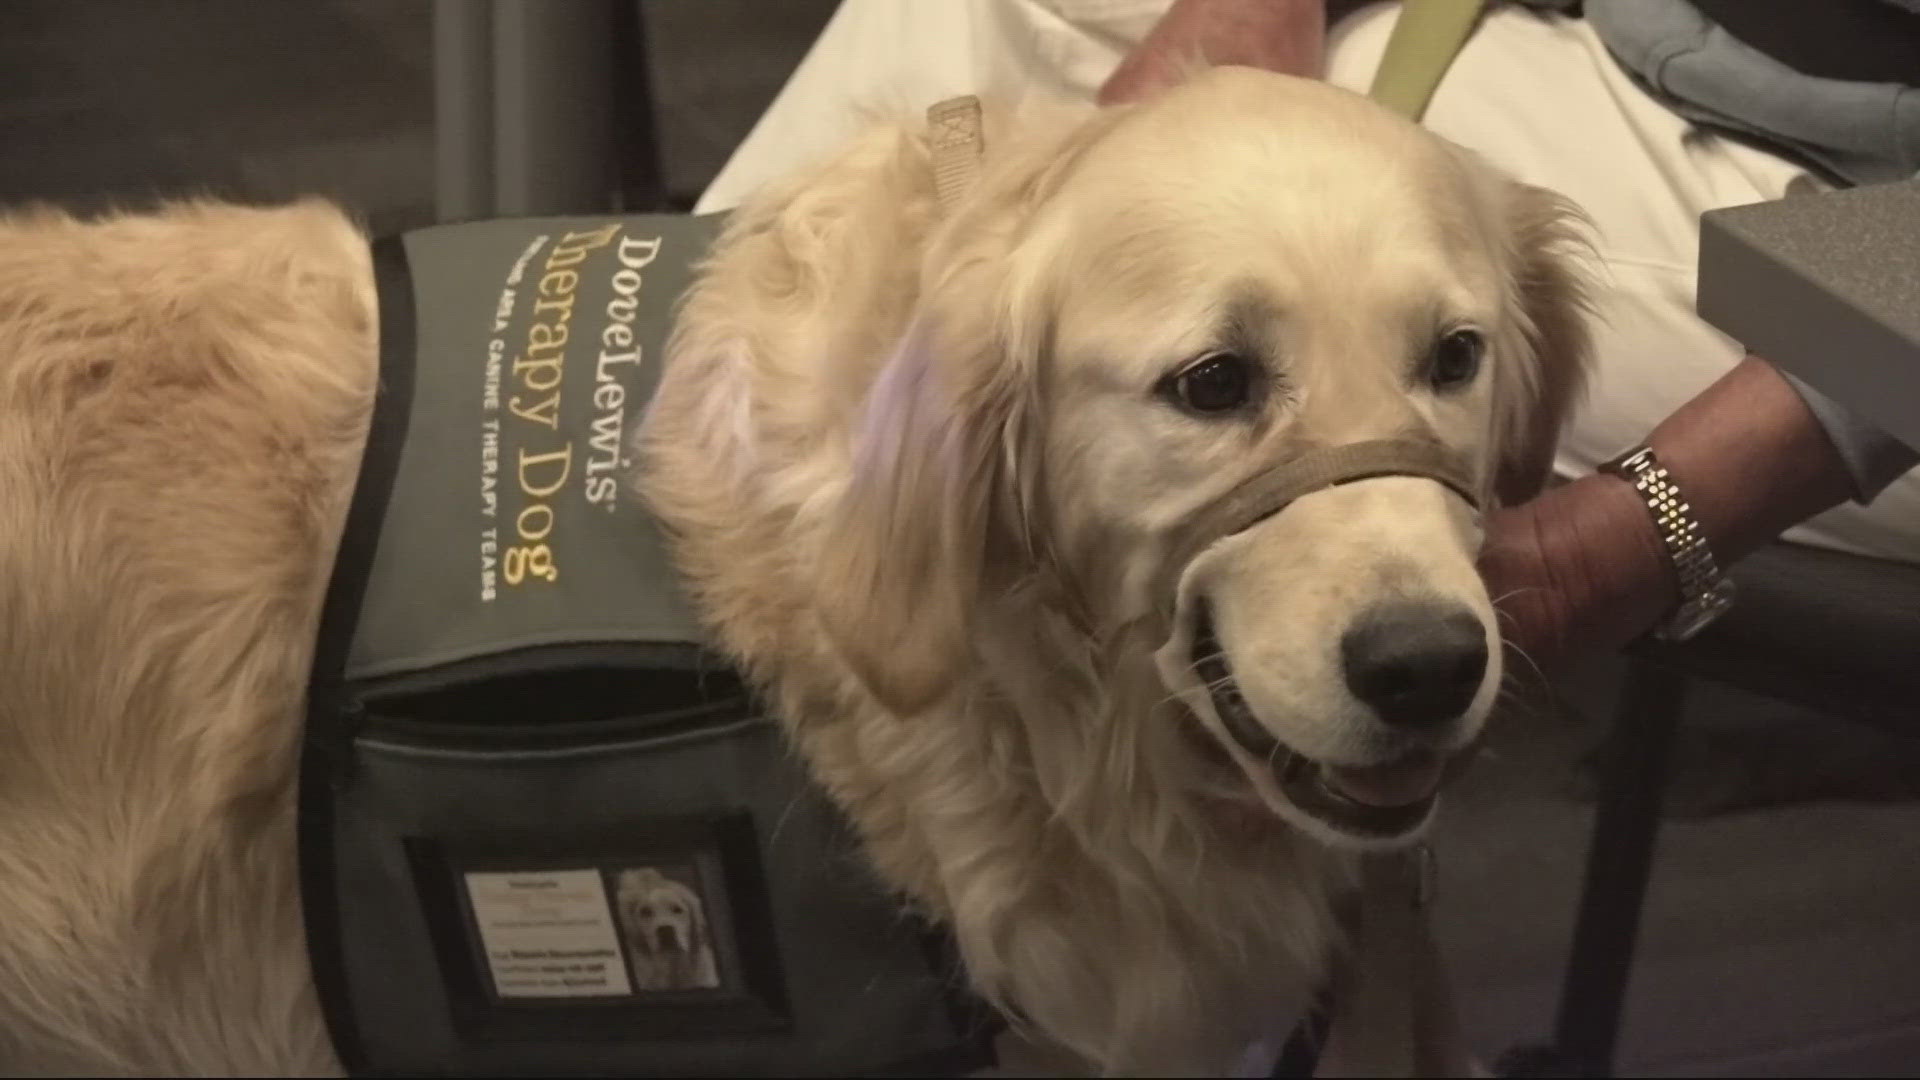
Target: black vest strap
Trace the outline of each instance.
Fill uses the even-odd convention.
[[[371,248],[379,312],[379,373],[365,448],[321,614],[308,695],[308,710],[299,771],[298,850],[303,913],[314,982],[336,1053],[349,1073],[359,1073],[365,1058],[348,1003],[333,875],[332,786],[345,762],[355,708],[344,691],[347,657],[406,436],[412,403],[415,317],[412,281],[403,240],[395,235],[377,240]]]

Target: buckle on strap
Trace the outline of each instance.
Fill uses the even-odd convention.
[[[983,144],[981,103],[975,95],[965,95],[944,100],[929,107],[927,114],[935,187],[942,213],[949,213],[979,175]]]

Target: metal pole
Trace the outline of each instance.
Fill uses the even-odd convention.
[[[492,3],[488,0],[435,0],[433,10],[433,49],[435,142],[435,216],[441,223],[490,216],[494,205],[493,66]]]
[[[494,212],[501,215],[588,213],[614,210],[616,181],[613,109],[614,13],[611,0],[494,0],[492,20],[494,66],[493,121]]]

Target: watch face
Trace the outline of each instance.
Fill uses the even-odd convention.
[[[1652,457],[1651,450],[1645,447],[1638,447],[1624,452],[1600,465],[1599,471],[1608,472],[1629,479],[1637,479],[1641,466],[1650,462]]]

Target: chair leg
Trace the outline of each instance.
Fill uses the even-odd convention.
[[[1504,1054],[1496,1070],[1503,1076],[1556,1077],[1612,1077],[1613,1059],[1657,833],[1673,738],[1684,711],[1687,677],[1671,667],[1636,659],[1630,665],[1605,750],[1586,870],[1552,1044],[1518,1046]]]
[[[1677,670],[1657,663],[1634,661],[1628,673],[1607,748],[1580,906],[1555,1029],[1555,1044],[1567,1060],[1589,1076],[1612,1076],[1613,1060],[1657,834],[1673,739],[1684,710],[1687,677]]]

